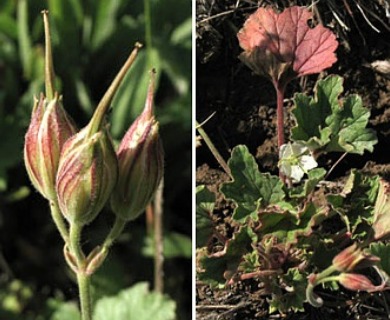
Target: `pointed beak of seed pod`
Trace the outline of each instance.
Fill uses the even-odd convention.
[[[153,105],[153,98],[155,71],[152,71],[150,85],[149,85],[147,98],[144,110],[131,126],[121,142],[117,153],[119,168],[119,175],[118,182],[111,197],[111,206],[115,214],[124,220],[128,221],[133,220],[140,215],[151,200],[163,176],[163,150],[161,141],[159,135],[159,125],[154,116]]]

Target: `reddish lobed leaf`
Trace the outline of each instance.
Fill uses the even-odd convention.
[[[238,37],[240,45],[245,51],[239,56],[241,60],[257,73],[264,75],[269,75],[274,82],[282,82],[285,84],[294,77],[298,77],[309,74],[318,73],[331,66],[337,59],[334,53],[338,45],[335,35],[328,29],[321,25],[311,28],[308,24],[308,20],[312,19],[312,13],[304,7],[295,6],[285,9],[282,13],[277,13],[269,8],[260,8],[248,18],[243,27],[238,33]]]

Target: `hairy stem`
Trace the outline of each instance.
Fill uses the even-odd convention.
[[[285,86],[277,83],[274,83],[277,95],[277,132],[278,150],[283,145],[285,140],[284,137],[284,107],[283,102],[284,100]]]
[[[92,306],[91,297],[90,286],[91,288],[90,280],[90,276],[82,272],[78,272],[77,274],[77,278],[79,291],[79,295],[81,311],[82,320],[92,320]]]
[[[83,252],[81,247],[80,242],[82,227],[79,223],[71,223],[70,226],[70,232],[69,247],[73,255],[75,256],[78,268],[81,269],[84,267],[85,260],[85,256]]]
[[[134,62],[142,45],[137,42],[134,47],[134,48],[125,63],[122,67],[109,87],[103,97],[100,101],[91,119],[90,124],[89,133],[92,135],[97,132],[99,128],[103,125],[103,119],[109,108],[112,100],[115,94],[123,80],[128,71]]]
[[[114,224],[110,232],[107,236],[102,246],[104,250],[109,250],[109,249],[113,244],[114,242],[119,236],[122,232],[127,222],[123,219],[118,216],[116,216]]]
[[[63,217],[59,208],[58,203],[56,200],[50,200],[49,205],[50,203],[50,209],[52,218],[55,223],[56,226],[59,231],[61,236],[66,244],[69,242],[69,237],[67,227]]]
[[[77,279],[79,291],[79,296],[82,320],[92,320],[92,306],[90,290],[90,276],[85,273],[86,263],[86,259],[81,247],[80,241],[81,233],[83,226],[78,223],[71,223],[70,228],[70,234],[69,245],[70,249],[76,260],[77,266]]]
[[[163,179],[158,188],[156,193],[155,198],[153,209],[154,213],[154,245],[155,249],[154,258],[154,289],[156,292],[163,293],[164,287],[164,280],[163,282],[164,274],[163,265],[164,265],[163,242],[163,187]]]

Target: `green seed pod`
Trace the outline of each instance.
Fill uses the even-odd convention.
[[[76,133],[76,128],[72,120],[63,108],[60,97],[56,94],[53,99],[48,101],[42,93],[39,99],[35,99],[31,121],[25,137],[24,154],[24,161],[30,179],[35,188],[48,200],[55,199],[55,179],[57,172],[61,150],[66,140]]]
[[[142,44],[136,43],[134,49],[102,98],[97,107],[88,125],[73,137],[67,141],[62,150],[56,183],[56,187],[59,205],[63,214],[69,223],[84,225],[89,223],[94,220],[107,201],[117,181],[118,173],[118,164],[116,155],[109,134],[105,125],[105,120],[107,112],[114,95],[128,70],[134,62],[140,48]]]
[[[357,269],[360,269],[372,266],[379,262],[380,260],[379,258],[373,255],[366,252],[362,249],[355,243],[350,246],[346,248],[339,253],[334,257],[332,261],[332,265],[337,271],[342,272],[350,272]]]
[[[143,112],[136,120],[129,129],[121,142],[117,153],[119,169],[119,173],[118,182],[111,197],[111,206],[114,213],[124,220],[128,221],[136,219],[143,211],[152,198],[163,176],[163,150],[161,141],[159,135],[159,123],[154,119],[153,108],[153,97],[154,73],[153,71],[145,107]]]
[[[379,291],[383,290],[385,283],[381,284],[383,285],[376,286],[372,283],[370,279],[364,275],[360,274],[352,273],[342,273],[339,277],[339,283],[349,290],[354,291],[363,291],[372,292]]]
[[[59,205],[62,213],[69,223],[76,223],[82,225],[87,224],[94,220],[107,201],[117,181],[118,169],[117,161],[110,137],[105,128],[95,133],[90,133],[89,127],[86,127],[77,134],[68,140],[64,146],[60,161],[56,182],[56,187]]]

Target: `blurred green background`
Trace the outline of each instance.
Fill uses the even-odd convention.
[[[144,106],[149,69],[156,67],[158,74],[155,104],[165,150],[164,220],[165,294],[176,303],[177,319],[191,319],[191,313],[191,85],[191,0],[147,0],[143,1],[107,0],[1,0],[0,5],[0,319],[73,319],[66,310],[74,308],[77,297],[77,286],[62,257],[62,241],[52,222],[46,201],[33,190],[26,174],[22,159],[24,134],[29,123],[34,96],[43,91],[44,39],[41,10],[48,9],[51,25],[54,66],[57,77],[57,87],[63,96],[64,106],[80,127],[87,123],[98,102],[137,41],[143,43],[144,47],[113,101],[113,108],[110,115],[112,136],[118,141]],[[94,277],[94,294],[96,299],[105,295],[112,295],[141,281],[147,281],[153,289],[153,257],[152,234],[148,230],[144,216],[127,226],[124,233],[114,247],[103,267]],[[86,230],[83,244],[87,252],[103,238],[113,220],[113,215],[107,207]]]

